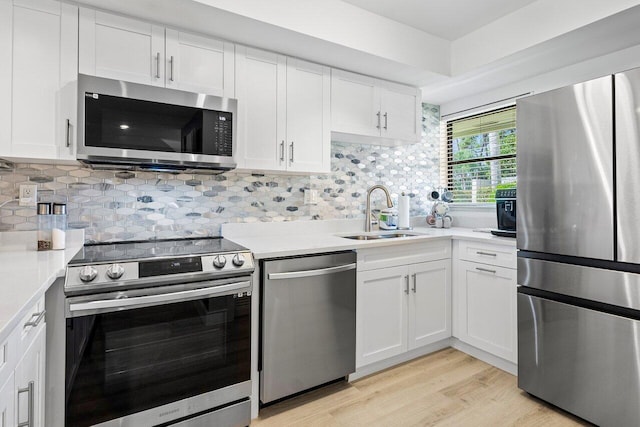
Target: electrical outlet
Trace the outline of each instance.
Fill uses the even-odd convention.
[[[37,184],[21,184],[19,190],[19,206],[31,206],[35,207],[37,204]]]
[[[318,204],[318,194],[317,190],[309,189],[305,189],[304,194],[304,204],[309,205],[314,205]]]

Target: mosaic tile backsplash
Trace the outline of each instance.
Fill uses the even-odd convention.
[[[0,204],[7,202],[0,209],[0,230],[36,230],[36,208],[20,207],[13,199],[17,197],[20,183],[37,183],[40,201],[67,203],[69,228],[84,228],[87,241],[136,240],[145,239],[219,235],[221,224],[229,222],[257,222],[364,218],[367,188],[375,184],[385,184],[394,195],[404,192],[411,196],[411,215],[426,215],[431,205],[427,197],[429,189],[438,184],[439,106],[423,104],[423,134],[422,143],[396,147],[339,143],[333,142],[331,148],[331,173],[326,175],[288,175],[274,174],[256,175],[233,171],[219,175],[173,174],[146,172],[128,172],[94,171],[80,166],[33,164],[17,164],[14,172],[0,172]],[[318,203],[313,205],[304,204],[304,189],[318,190]],[[374,207],[384,207],[382,192],[374,192]]]

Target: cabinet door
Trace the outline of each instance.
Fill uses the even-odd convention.
[[[286,143],[285,139],[286,103],[286,57],[276,54],[245,47],[238,46],[236,54],[236,75],[238,106],[238,137],[235,156],[239,168],[267,170],[283,170],[286,165]]]
[[[337,132],[370,136],[379,136],[381,127],[380,106],[380,92],[375,79],[339,70],[331,70],[331,130]]]
[[[74,154],[66,145],[67,119],[71,127],[75,122],[74,89],[77,78],[77,7],[50,0],[16,0],[2,2],[1,23],[7,37],[2,41],[9,60],[8,66],[1,67],[11,74],[3,77],[0,92],[2,100],[0,146],[1,154],[9,157],[51,159],[68,158]]]
[[[412,349],[444,339],[451,336],[451,264],[450,260],[436,261],[410,265],[409,270],[411,285],[408,313],[408,348]]]
[[[12,373],[5,382],[4,384],[0,384],[0,427],[12,427],[16,425],[15,420],[14,408],[15,404],[14,392],[15,388],[14,381],[14,376]]]
[[[516,270],[489,265],[473,263],[465,261],[459,261],[457,276],[460,281],[460,339],[478,348],[515,363],[517,362],[517,355]]]
[[[421,104],[420,91],[414,88],[388,84],[386,84],[381,99],[382,124],[381,136],[383,137],[401,140],[418,142],[421,137]]]
[[[233,44],[178,31],[166,29],[166,87],[224,97],[234,97],[234,48]]]
[[[44,427],[44,398],[45,340],[46,330],[44,324],[36,330],[30,332],[31,334],[35,333],[34,339],[23,355],[15,370],[15,378],[16,418],[18,424],[26,422],[29,416],[33,416],[32,426],[37,427]],[[30,409],[29,405],[33,405]]]
[[[164,28],[145,22],[97,11],[81,8],[80,12],[79,43],[79,73],[157,86],[164,86],[164,55],[165,49]]]
[[[408,292],[408,270],[406,266],[359,272],[357,277],[356,344],[356,368],[400,354],[407,350],[407,319],[406,312]]]
[[[296,172],[319,173],[330,173],[330,72],[328,67],[289,58],[287,62],[287,89],[286,93],[287,111],[286,130],[287,160],[287,170]]]

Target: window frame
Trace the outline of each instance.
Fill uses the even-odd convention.
[[[453,179],[453,169],[454,165],[470,164],[494,161],[513,159],[515,164],[517,157],[517,127],[500,129],[497,132],[504,130],[513,129],[516,135],[515,148],[514,153],[510,154],[501,154],[483,157],[476,157],[471,159],[453,160],[453,142],[454,140],[452,130],[453,123],[461,121],[489,115],[503,111],[513,110],[515,116],[516,108],[516,104],[513,102],[508,104],[480,112],[462,116],[458,116],[447,120],[443,120],[441,124],[442,140],[441,148],[444,152],[440,157],[443,164],[440,168],[440,180],[442,186],[453,191],[455,187]],[[475,202],[469,201],[456,201],[454,192],[454,199],[451,205],[453,207],[468,208],[484,208],[495,207],[495,200]],[[517,172],[516,170],[514,184],[517,184]]]

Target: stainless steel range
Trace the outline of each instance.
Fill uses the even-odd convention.
[[[244,426],[250,423],[251,296],[254,261],[250,251],[223,238],[194,239],[115,243],[86,246],[68,264],[63,297],[66,349],[64,359],[64,425],[69,426],[174,426]]]

